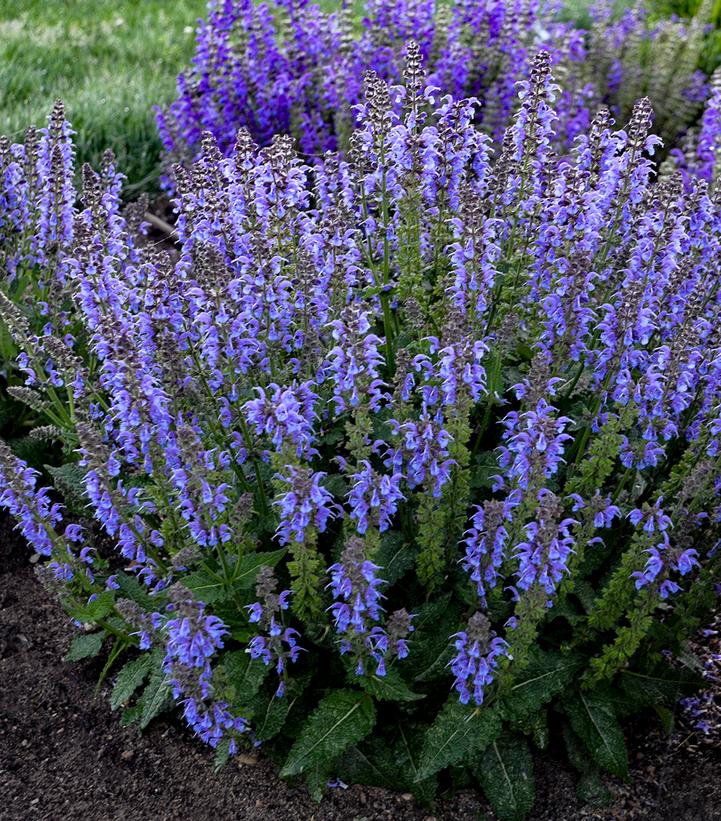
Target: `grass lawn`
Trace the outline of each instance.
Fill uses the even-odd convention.
[[[55,97],[65,100],[69,119],[76,130],[80,161],[96,162],[106,146],[114,149],[121,167],[135,190],[150,188],[157,174],[160,148],[151,107],[156,103],[166,103],[173,99],[176,75],[189,61],[193,53],[195,21],[206,11],[206,0],[14,0],[0,0],[0,132],[19,140],[28,124],[44,125]]]

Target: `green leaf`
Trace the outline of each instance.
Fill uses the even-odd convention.
[[[449,593],[432,602],[422,606],[414,620],[414,631],[409,645],[410,651],[406,664],[407,668],[413,671],[414,680],[418,682],[431,680],[447,674],[447,665],[453,654],[453,649],[448,637],[457,630],[458,614],[457,607],[451,601]]]
[[[312,799],[319,805],[327,789],[329,780],[331,776],[331,772],[329,767],[319,765],[315,765],[305,773],[306,785]]]
[[[673,710],[657,704],[655,711],[659,717],[667,737],[669,737],[673,734],[675,726],[675,715]]]
[[[405,683],[396,668],[389,668],[385,676],[381,677],[371,673],[361,676],[351,675],[351,683],[358,685],[371,695],[381,701],[411,702],[423,699],[424,695],[413,692]]]
[[[626,670],[621,673],[619,678],[622,690],[628,701],[631,712],[637,712],[645,708],[660,705],[673,705],[683,697],[696,691],[703,682],[703,678],[691,670],[673,669],[664,664],[660,664],[647,673]]]
[[[256,699],[252,706],[253,710],[253,728],[256,738],[261,741],[266,741],[277,735],[284,727],[290,713],[310,681],[312,675],[308,674],[300,678],[294,678],[287,681],[285,694],[280,698],[274,694],[269,699],[265,698]]]
[[[576,791],[579,798],[584,804],[599,808],[609,806],[612,798],[610,791],[604,782],[600,770],[594,770],[582,774],[577,784]]]
[[[624,735],[615,713],[612,702],[602,694],[590,692],[580,692],[573,698],[566,702],[565,709],[574,730],[584,743],[596,763],[622,779],[628,779],[628,761]]]
[[[163,650],[154,650],[151,654],[151,673],[149,683],[145,688],[139,702],[141,706],[139,718],[140,730],[145,729],[152,720],[172,704],[170,686],[166,680],[165,674],[162,669],[162,663],[164,656]]]
[[[398,789],[401,784],[405,785],[399,771],[399,764],[392,749],[384,738],[372,737],[362,744],[353,746],[344,753],[338,767],[339,777],[348,782],[391,789]]]
[[[381,575],[390,587],[407,573],[414,564],[417,551],[406,542],[401,533],[389,531],[383,534],[380,548],[374,560],[382,569]]]
[[[88,516],[88,499],[84,491],[84,479],[86,471],[76,463],[67,463],[60,466],[43,465],[52,478],[54,486],[62,496],[66,507],[69,513],[74,516]]]
[[[214,603],[231,595],[223,581],[217,578],[206,571],[196,571],[184,577],[182,581],[183,585],[189,589],[194,595],[194,597],[208,604]]]
[[[259,659],[251,659],[250,655],[244,650],[238,650],[226,654],[220,667],[228,683],[232,689],[235,703],[240,706],[247,706],[254,700],[270,668]]]
[[[66,661],[78,661],[83,659],[92,658],[96,656],[100,653],[105,636],[105,631],[101,631],[95,633],[79,635],[74,637],[66,657]]]
[[[331,446],[335,446],[344,441],[346,435],[344,429],[338,426],[330,428],[321,438],[320,441],[322,445]]]
[[[583,659],[580,655],[557,652],[546,652],[536,651],[528,665],[519,675],[504,697],[502,706],[505,716],[514,721],[520,721],[535,712],[568,687],[583,664]]]
[[[300,736],[293,746],[281,773],[283,777],[297,775],[316,767],[328,767],[344,751],[361,740],[371,732],[376,717],[372,699],[365,693],[346,689],[334,691],[322,700],[306,722]]]
[[[142,711],[142,702],[139,702],[128,708],[124,709],[121,715],[120,721],[121,727],[127,727],[139,721]]]
[[[118,590],[122,597],[129,599],[139,605],[145,610],[150,611],[157,610],[159,602],[163,602],[164,596],[150,596],[146,588],[136,577],[123,572],[118,572],[114,578],[118,586]]]
[[[487,390],[489,397],[502,397],[504,393],[504,383],[502,371],[503,361],[503,356],[496,347],[489,352],[489,363],[486,368],[487,380]]]
[[[589,757],[584,744],[568,723],[564,721],[563,732],[569,762],[581,773],[576,789],[578,796],[584,803],[596,806],[602,806],[609,802],[610,795],[603,778],[603,774],[594,760]]]
[[[490,489],[494,483],[494,478],[499,472],[499,467],[496,455],[491,452],[481,452],[475,456],[470,467],[470,490],[475,491],[483,489]]]
[[[408,789],[419,802],[427,804],[434,799],[437,788],[437,778],[435,774],[423,779],[420,769],[420,759],[425,732],[425,728],[420,725],[406,726],[402,723],[398,725],[399,737],[394,749],[396,764],[404,774]]]
[[[251,553],[242,557],[238,565],[232,571],[232,582],[228,584],[205,571],[194,572],[183,578],[183,584],[191,590],[197,598],[206,603],[212,603],[232,597],[237,592],[252,589],[259,569],[263,566],[274,567],[286,553],[286,548],[275,551],[256,553]]]
[[[115,597],[113,591],[105,591],[96,595],[94,599],[83,605],[67,604],[66,609],[71,618],[84,623],[92,623],[104,618],[113,609]]]
[[[27,463],[32,467],[40,470],[47,458],[47,448],[44,442],[27,435],[23,435],[16,438],[6,440],[6,442],[16,456]]]
[[[348,482],[341,474],[327,474],[321,481],[321,485],[332,495],[340,499],[345,497],[349,490]]]
[[[220,740],[215,750],[215,753],[213,758],[214,766],[214,771],[216,774],[226,765],[230,758],[230,745],[231,739],[226,737]]]
[[[256,553],[252,553],[242,557],[238,569],[233,571],[233,589],[246,590],[252,589],[255,583],[257,574],[261,566],[275,567],[287,553],[287,549],[283,548],[275,551]]]
[[[421,783],[414,783],[417,772],[413,750],[417,756],[419,746],[414,743],[422,739],[422,731],[399,727],[399,731],[392,741],[385,737],[374,736],[351,748],[343,755],[333,771],[340,778],[347,782],[391,789],[397,792],[412,792],[419,801],[427,804],[432,800],[436,789],[436,779],[432,777]]]
[[[534,802],[533,760],[525,740],[519,735],[504,733],[487,747],[479,760],[478,779],[499,821],[522,821],[532,809]]]
[[[513,723],[515,729],[530,737],[538,749],[544,750],[548,745],[550,738],[550,733],[548,723],[548,713],[546,709],[542,708],[535,712]]]
[[[498,712],[490,708],[473,708],[459,703],[456,695],[452,695],[446,703],[426,733],[421,754],[417,780],[425,779],[448,766],[468,762],[473,754],[481,752],[500,732],[501,722]]]
[[[112,690],[110,701],[111,710],[115,710],[124,705],[143,683],[150,672],[152,664],[150,654],[144,653],[140,657],[125,664],[119,672]]]

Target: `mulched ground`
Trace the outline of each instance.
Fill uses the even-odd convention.
[[[127,821],[192,821],[236,819],[244,821],[473,821],[492,818],[480,796],[469,790],[439,801],[431,808],[421,808],[408,796],[362,787],[332,790],[320,806],[313,803],[304,789],[284,784],[264,757],[248,764],[233,762],[216,776],[208,750],[175,721],[158,721],[141,736],[135,728],[120,728],[118,716],[109,710],[107,687],[95,695],[97,664],[62,662],[73,631],[62,611],[41,588],[27,562],[27,554],[3,517],[0,524],[0,819],[17,820],[90,821],[112,819]],[[581,807],[574,791],[575,776],[559,762],[545,757],[536,764],[537,802],[531,821],[557,821],[634,819],[688,821],[721,820],[721,744],[699,744],[698,735],[685,732],[666,740],[656,726],[646,723],[629,731],[629,746],[635,750],[632,766],[634,781],[630,786],[609,779],[612,803],[603,810]]]

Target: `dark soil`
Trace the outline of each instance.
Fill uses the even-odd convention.
[[[303,788],[280,782],[272,765],[261,757],[242,757],[214,775],[210,751],[173,720],[156,722],[145,734],[120,726],[118,714],[110,712],[107,687],[95,694],[98,664],[63,662],[73,630],[64,614],[37,582],[17,538],[3,516],[0,525],[0,820],[49,819],[67,821],[178,819],[192,821],[236,819],[247,821],[471,821],[491,817],[482,798],[470,790],[439,800],[433,808],[421,808],[408,796],[365,787],[333,788],[319,807]],[[696,749],[681,738],[664,739],[656,726],[644,725],[628,739],[635,752],[632,768],[635,782],[628,786],[609,780],[612,804],[603,810],[582,807],[575,794],[575,775],[560,763],[547,758],[536,761],[537,802],[533,821],[574,821],[578,819],[635,819],[693,821],[721,819],[721,750],[710,745]]]

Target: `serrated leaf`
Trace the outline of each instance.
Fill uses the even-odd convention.
[[[95,596],[92,600],[82,605],[70,604],[66,604],[66,609],[71,618],[84,623],[92,623],[104,618],[113,609],[115,598],[113,591],[103,591]]]
[[[259,691],[265,678],[269,671],[269,667],[264,664],[260,659],[252,659],[249,654],[242,649],[225,654],[221,666],[226,678],[234,693],[234,701],[239,705],[246,706],[251,703]]]
[[[84,491],[85,469],[76,463],[67,463],[60,466],[44,465],[53,480],[53,484],[62,496],[68,512],[77,516],[88,515],[88,498]]]
[[[277,735],[283,728],[290,713],[310,681],[311,675],[306,675],[301,678],[290,679],[287,683],[285,693],[281,698],[273,694],[270,699],[256,700],[253,705],[253,728],[256,738],[260,741],[266,741]]]
[[[565,709],[574,730],[583,742],[598,765],[623,779],[628,779],[628,760],[624,735],[610,700],[599,693],[580,692],[573,698],[566,702]]]
[[[183,584],[194,593],[196,597],[206,603],[213,603],[232,597],[236,592],[252,589],[259,569],[263,566],[274,567],[283,557],[286,553],[285,548],[280,550],[257,553],[251,553],[241,558],[238,566],[233,571],[233,581],[228,584],[205,571],[194,572],[183,578]]]
[[[256,580],[257,573],[262,566],[275,567],[287,553],[287,549],[283,548],[275,551],[269,551],[258,553],[252,553],[242,557],[238,569],[233,571],[233,589],[246,590],[253,588]]]
[[[504,733],[490,743],[480,758],[477,775],[483,789],[499,821],[522,821],[532,809],[534,802],[533,760],[525,740],[516,734]]]
[[[347,495],[349,488],[347,480],[341,474],[327,474],[321,481],[321,485],[332,495],[339,499],[343,498]]]
[[[473,755],[480,752],[499,734],[501,721],[497,711],[492,708],[474,708],[460,704],[456,696],[452,694],[426,733],[420,760],[417,779],[421,781],[448,766],[468,762]]]
[[[673,710],[657,704],[655,711],[659,717],[667,737],[669,737],[673,734],[675,726],[675,715]]]
[[[66,661],[79,661],[83,659],[92,658],[96,656],[100,653],[105,635],[105,631],[80,635],[74,637],[66,657]]]
[[[110,699],[111,710],[115,710],[124,705],[142,684],[150,672],[152,661],[149,653],[145,653],[138,658],[126,663],[117,675]]]
[[[120,720],[121,727],[127,727],[139,721],[142,710],[142,703],[139,703],[123,710]]]
[[[445,595],[435,601],[422,606],[414,619],[414,630],[410,644],[410,652],[406,663],[408,668],[413,671],[414,680],[418,682],[427,681],[445,674],[447,666],[454,652],[449,637],[457,630],[458,612],[457,607],[451,602],[450,595]]]
[[[577,672],[583,665],[583,659],[580,655],[555,652],[545,652],[537,651],[526,668],[521,672],[503,699],[503,712],[513,721],[521,720],[536,711],[565,689],[573,680]]]
[[[403,680],[396,668],[388,668],[385,676],[379,676],[372,673],[368,673],[362,676],[351,675],[351,683],[358,685],[368,693],[380,701],[411,702],[423,699],[424,695],[413,692]]]
[[[602,808],[610,805],[612,798],[611,794],[602,777],[600,771],[591,771],[581,775],[577,784],[576,791],[579,798],[583,803],[595,807]]]
[[[382,536],[381,546],[374,560],[381,568],[381,575],[390,587],[408,572],[415,562],[416,551],[411,545],[407,543],[400,533],[394,531],[389,531]]]
[[[327,789],[331,774],[330,769],[320,765],[316,765],[308,770],[305,774],[306,785],[312,799],[319,805]]]
[[[434,799],[437,788],[437,778],[435,774],[424,779],[420,772],[420,758],[425,729],[419,726],[406,726],[399,724],[398,729],[399,737],[394,749],[396,760],[402,772],[407,773],[408,788],[418,801],[426,804]]]
[[[139,703],[140,708],[139,725],[141,730],[146,728],[151,721],[172,703],[170,687],[162,669],[162,663],[164,655],[162,651],[158,650],[151,653],[151,672],[150,679],[144,690]]]
[[[609,800],[609,792],[605,785],[601,771],[595,761],[589,757],[586,749],[582,741],[568,724],[564,722],[563,732],[569,761],[580,772],[580,778],[576,790],[579,797],[584,803],[600,806]]]
[[[129,599],[142,607],[144,610],[149,611],[157,610],[159,602],[163,602],[164,596],[151,596],[145,586],[139,582],[136,577],[123,572],[115,573],[115,580],[118,587],[118,592],[125,598]]]
[[[212,604],[231,595],[228,589],[223,581],[217,578],[206,571],[196,571],[185,576],[182,581],[183,585],[193,593],[194,597],[208,604]]]
[[[548,723],[548,714],[546,709],[541,709],[537,712],[533,713],[522,719],[514,723],[514,728],[528,736],[530,736],[538,749],[544,750],[548,745],[550,739],[550,735]]]
[[[343,442],[346,434],[342,427],[332,427],[323,435],[320,441],[322,445],[333,446]]]
[[[623,693],[629,702],[630,709],[635,712],[645,708],[660,705],[673,705],[683,697],[696,691],[703,684],[703,678],[691,670],[675,669],[663,665],[659,665],[647,673],[628,670],[624,670],[621,674],[619,679]]]
[[[220,740],[220,741],[215,749],[215,753],[213,758],[214,766],[214,771],[216,774],[226,765],[230,758],[230,739],[226,737]]]
[[[375,722],[375,710],[371,699],[366,693],[350,690],[337,690],[323,699],[306,721],[300,736],[293,746],[281,773],[283,777],[297,775],[319,766],[324,767],[330,766],[337,757],[352,745],[357,743],[370,733]]]
[[[399,764],[392,750],[384,738],[372,738],[360,745],[354,745],[344,753],[338,767],[338,774],[344,781],[369,786],[388,788],[398,788],[399,784],[398,776]]]
[[[499,471],[499,467],[496,455],[491,452],[481,452],[475,457],[470,468],[470,487],[472,491],[477,491],[483,489],[490,489],[494,483],[494,477],[498,475]]]
[[[6,440],[6,442],[16,456],[33,468],[40,470],[47,458],[47,448],[45,443],[30,436],[26,435],[15,438]]]

